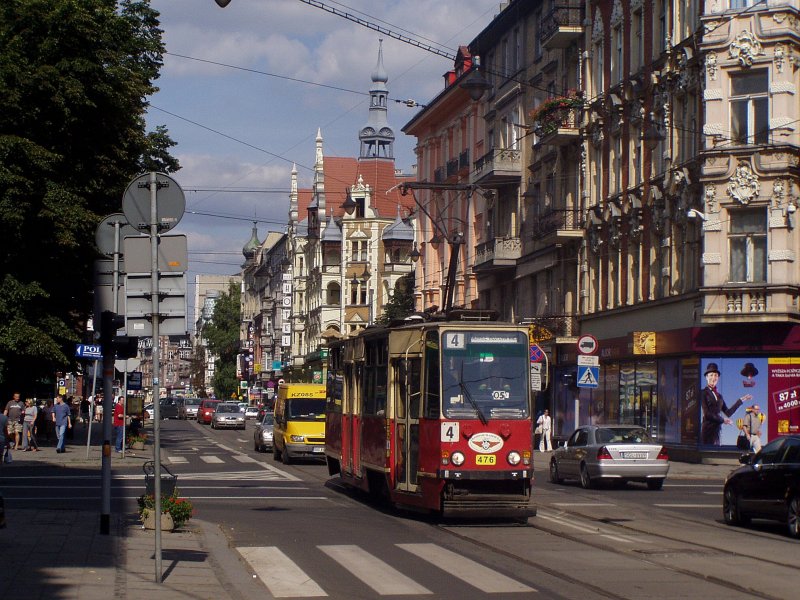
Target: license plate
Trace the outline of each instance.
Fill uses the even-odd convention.
[[[476,465],[496,465],[496,455],[477,455],[476,458]]]
[[[313,452],[316,453],[321,453],[325,450],[324,449],[322,446],[318,446],[313,448]]]
[[[626,452],[622,454],[623,458],[628,459],[647,459],[647,452]]]

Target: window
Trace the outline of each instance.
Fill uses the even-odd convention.
[[[604,68],[604,61],[602,40],[600,40],[594,45],[593,58],[593,75],[595,96],[601,94],[604,90],[603,72]]]
[[[611,71],[611,80],[612,84],[616,84],[622,80],[623,64],[623,32],[622,25],[618,25],[612,29]]]
[[[730,78],[731,86],[730,102],[731,106],[731,136],[733,144],[766,144],[768,140],[769,127],[768,122],[768,74],[766,70],[758,70],[732,74]]]
[[[426,393],[424,403],[424,415],[429,418],[439,418],[440,412],[439,390],[440,386],[440,375],[439,344],[438,333],[435,331],[428,331],[426,335],[424,356],[425,366],[425,389]]]
[[[737,9],[746,8],[755,4],[759,0],[730,0],[730,9]]]
[[[644,55],[644,14],[641,9],[632,15],[632,46],[633,51],[631,57],[631,72],[635,73],[641,68]]]
[[[767,215],[766,210],[760,210],[736,211],[730,213],[731,217],[729,237],[730,251],[730,282],[766,282],[767,260]]]

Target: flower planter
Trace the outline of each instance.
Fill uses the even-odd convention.
[[[145,530],[154,530],[156,522],[155,520],[156,514],[154,511],[148,511],[142,515],[142,523]],[[173,531],[175,528],[174,522],[170,513],[161,513],[161,531]]]
[[[140,441],[136,441],[131,444],[131,449],[136,450],[143,450],[144,448],[144,442]]]

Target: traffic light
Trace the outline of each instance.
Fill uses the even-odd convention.
[[[102,311],[101,316],[100,339],[101,345],[105,348],[113,348],[118,359],[122,359],[135,358],[138,353],[138,337],[121,336],[117,335],[117,331],[125,326],[125,319],[123,315],[118,315],[110,311]]]

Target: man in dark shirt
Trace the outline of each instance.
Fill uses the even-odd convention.
[[[56,449],[57,453],[64,453],[65,434],[67,429],[71,429],[72,425],[71,420],[71,410],[69,405],[64,402],[63,396],[59,395],[56,398],[56,403],[53,409],[53,419],[56,428],[57,440],[58,440]]]
[[[20,399],[20,393],[16,392],[12,395],[12,400],[7,403],[4,413],[8,419],[8,424],[7,426],[9,434],[13,434],[13,440],[9,438],[8,443],[19,449],[23,426],[22,421],[22,417],[25,408]]]

